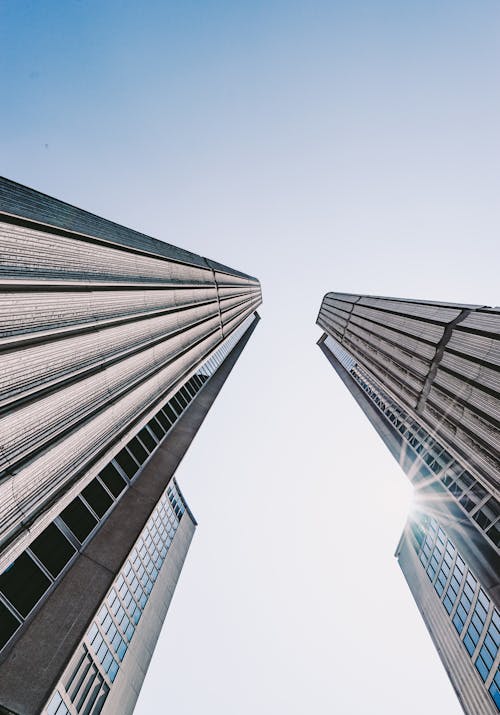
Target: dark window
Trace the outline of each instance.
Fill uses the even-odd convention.
[[[480,484],[476,482],[472,487],[470,491],[471,495],[472,494],[476,497],[476,501],[479,502],[483,500],[487,495],[488,493],[484,487]]]
[[[20,623],[14,615],[0,602],[0,648],[1,650],[20,625]]]
[[[24,617],[26,617],[50,585],[50,581],[28,554],[24,551],[16,560],[0,577],[0,589],[10,602],[19,612]]]
[[[76,550],[68,540],[54,524],[50,524],[30,545],[32,551],[52,575],[55,578],[62,570],[74,554]]]
[[[82,495],[100,519],[105,514],[113,502],[112,498],[100,483],[94,478],[82,491]]]
[[[466,491],[471,487],[474,482],[474,480],[468,472],[464,471],[458,478],[457,480],[457,484],[461,486],[464,491]]]
[[[180,393],[184,399],[185,399],[187,404],[189,404],[193,397],[189,391],[186,385],[184,385],[181,389]]]
[[[159,440],[162,439],[165,433],[163,429],[159,423],[155,418],[152,418],[148,424],[148,427],[152,430]]]
[[[138,466],[132,456],[128,453],[126,449],[122,449],[115,457],[116,461],[123,470],[128,477],[132,478],[137,471],[138,470]]]
[[[112,464],[109,464],[100,472],[99,477],[115,498],[126,488],[126,483],[123,478]]]
[[[199,388],[194,377],[191,377],[187,384],[187,386],[191,393],[195,396]]]
[[[474,501],[473,501],[467,496],[463,496],[460,500],[460,502],[466,510],[466,511],[470,512],[474,507],[476,505]]]
[[[452,481],[452,479],[449,474],[446,474],[442,476],[441,479],[445,485],[445,487],[446,485],[448,488]]]
[[[184,407],[179,401],[177,398],[177,395],[170,400],[170,403],[178,414],[180,415],[183,411]]]
[[[82,543],[95,526],[97,522],[96,518],[92,514],[79,497],[77,497],[62,511],[60,516],[76,537]]]
[[[489,537],[498,548],[500,548],[500,522],[498,522],[498,523],[491,527],[488,532],[487,531]]]
[[[483,510],[479,510],[476,514],[473,515],[474,520],[477,522],[480,527],[480,528],[485,529],[489,526],[491,522],[489,517],[488,516]]]
[[[137,439],[138,438],[133,438],[127,445],[129,450],[133,455],[139,464],[143,464],[149,455],[145,449]]]
[[[159,411],[156,416],[156,417],[164,429],[167,431],[169,430],[171,426],[171,422],[170,421],[166,416],[163,411]]]
[[[156,448],[157,444],[153,437],[147,428],[144,427],[139,433],[138,436],[149,451],[151,452]]]
[[[169,404],[166,404],[162,410],[167,416],[173,425],[177,418],[177,415]]]

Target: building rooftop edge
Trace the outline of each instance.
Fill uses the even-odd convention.
[[[409,303],[433,306],[455,308],[478,310],[494,311],[496,312],[500,311],[500,306],[490,306],[478,304],[470,304],[454,302],[433,301],[428,299],[408,298],[374,295],[370,294],[352,293],[337,291],[328,291],[323,297],[321,303],[322,305],[326,297],[333,296],[342,299],[341,297],[364,298],[386,301],[396,301],[404,303]]]
[[[244,278],[260,283],[256,277],[171,244],[97,215],[66,202],[2,176],[0,176],[0,214],[41,223],[46,226],[82,234],[89,238],[105,241],[110,241],[121,246],[138,251],[145,251],[172,260],[212,269]]]

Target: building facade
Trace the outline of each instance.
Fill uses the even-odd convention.
[[[132,712],[196,526],[173,474],[259,320],[256,310],[261,302],[260,283],[253,277],[106,220],[5,179],[0,179],[0,710],[17,715],[65,715]]]
[[[337,293],[328,293],[323,300],[316,323],[325,331],[317,343],[415,487],[415,504],[395,554],[466,715],[493,715],[500,712],[500,346],[500,309],[471,305],[461,305]]]

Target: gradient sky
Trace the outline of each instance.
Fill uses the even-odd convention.
[[[343,715],[460,714],[460,708],[393,556],[411,499],[408,482],[315,344],[321,333],[314,322],[324,292],[333,290],[497,305],[500,244],[500,6],[496,0],[323,2],[289,0],[260,2],[81,0],[0,0],[0,174],[87,209],[260,277],[264,295],[263,318],[179,470],[178,479],[199,525],[136,710],[137,715],[175,711],[176,715],[303,715],[310,712]]]

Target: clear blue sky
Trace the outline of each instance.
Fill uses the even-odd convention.
[[[0,0],[0,173],[112,219],[261,277],[264,294],[263,320],[179,471],[179,480],[200,524],[137,709],[138,715],[153,713],[161,702],[180,715],[203,713],[219,715],[333,713],[340,715],[414,715],[422,711],[458,715],[460,710],[393,557],[409,500],[405,479],[314,344],[321,332],[313,325],[322,296],[328,289],[498,305],[500,158],[500,6],[497,1],[341,2],[196,2]]]

